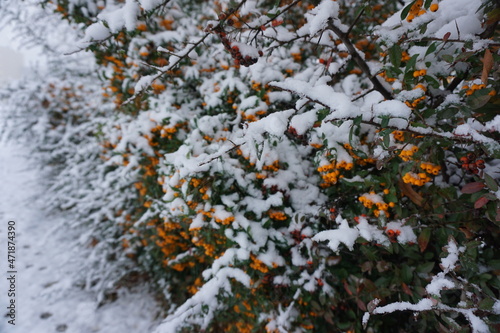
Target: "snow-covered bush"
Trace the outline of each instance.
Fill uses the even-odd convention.
[[[93,57],[81,53],[68,57],[62,53],[69,41],[79,37],[57,15],[39,7],[38,0],[23,3],[4,1],[3,19],[17,32],[18,41],[24,45],[35,45],[43,51],[40,67],[26,73],[22,79],[0,89],[0,111],[5,124],[2,129],[2,137],[23,144],[31,157],[31,168],[38,168],[47,189],[43,197],[38,198],[50,214],[63,211],[67,226],[58,226],[58,233],[73,227],[82,235],[74,241],[86,264],[72,278],[74,284],[95,292],[99,301],[106,301],[107,295],[114,293],[124,278],[137,271],[136,265],[122,249],[120,236],[123,232],[122,222],[118,216],[124,211],[133,210],[137,195],[133,185],[135,177],[133,172],[123,177],[123,171],[114,167],[112,163],[105,163],[104,132],[110,133],[119,120],[114,114],[114,103],[103,101],[101,81],[97,75]],[[58,28],[60,33],[53,35],[53,28]]]
[[[495,39],[499,8],[496,1],[465,0],[365,1],[256,1],[130,0],[117,2],[64,0],[53,6],[62,17],[85,29],[85,35],[71,51],[91,49],[99,66],[98,73],[105,83],[104,100],[116,104],[116,116],[109,116],[101,130],[103,166],[109,168],[115,193],[98,210],[111,209],[101,232],[122,242],[123,252],[136,259],[153,278],[172,307],[157,332],[203,331],[208,332],[315,332],[362,331],[363,327],[379,332],[393,331],[468,330],[484,332],[498,328],[500,311],[499,292],[499,198],[500,116],[498,112],[498,43]]]

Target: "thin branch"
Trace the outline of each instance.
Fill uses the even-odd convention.
[[[227,154],[243,145],[245,143],[239,144],[237,145],[232,142],[234,146],[227,150],[219,154],[218,154],[209,160],[198,164],[198,166],[202,166],[206,164],[210,163],[215,160],[221,157],[226,154]]]
[[[348,36],[360,18],[364,12],[366,7],[363,7],[361,11],[359,13],[355,19],[352,23],[348,30],[347,29],[346,35]]]
[[[264,25],[269,23],[271,22],[278,17],[289,10],[294,6],[303,0],[296,0],[290,4],[281,11],[277,15],[272,18],[269,19]]]
[[[212,34],[212,31],[222,30],[225,22],[231,15],[227,15],[227,17],[219,20],[219,23],[208,32],[199,40],[195,43],[190,42],[186,44],[193,44],[188,50],[184,49],[183,51],[183,55],[171,54],[179,58],[172,64],[168,64],[167,69],[161,70],[152,78],[150,82],[152,82],[157,79],[161,77],[162,75],[166,74],[174,68],[184,59],[189,56],[190,53],[199,45],[203,43],[206,38]],[[127,104],[134,100],[137,96],[143,93],[149,86],[149,84],[146,86],[141,88],[140,92],[134,92],[134,95],[125,101],[124,104]],[[231,14],[238,11],[246,2],[248,0],[244,0],[239,3],[237,7],[231,10]]]
[[[166,66],[169,68],[167,69],[159,69],[159,71],[151,80],[151,82],[159,78],[170,71],[174,68],[184,59],[199,45],[212,33],[206,33],[200,40],[194,43],[192,43],[193,45],[187,51],[183,50],[184,55],[179,55],[173,54],[174,57],[175,55],[178,59],[173,64]],[[142,88],[139,92],[135,92],[133,96],[132,96],[124,102],[124,104],[128,104],[129,103],[133,100],[140,94],[144,92],[149,86],[149,83],[148,85]]]
[[[424,135],[439,138],[444,138],[463,143],[464,142],[477,143],[473,139],[460,136],[450,136],[445,134],[449,134],[453,135],[453,133],[448,132],[440,133],[431,128],[432,132],[430,133],[424,133],[408,128],[402,129],[398,127],[390,126],[389,125],[383,128],[386,128],[401,131],[403,131],[420,136],[420,135]],[[305,98],[326,108],[331,110],[331,108],[326,104],[315,99],[309,97],[305,95],[301,95],[301,97]],[[372,120],[362,120],[361,123],[378,127],[382,125]],[[334,119],[328,120],[329,122],[340,121],[353,120],[357,117],[345,117],[341,119]],[[270,84],[272,87],[295,94],[297,93],[292,90],[279,87]]]
[[[392,95],[382,84],[377,77],[373,76],[367,64],[363,58],[359,54],[355,47],[350,40],[347,34],[343,32],[336,26],[335,26],[331,20],[329,23],[329,27],[339,38],[344,44],[348,50],[351,55],[353,59],[373,84],[375,90],[376,90],[384,96],[384,98],[389,100],[394,99]]]
[[[452,39],[447,39],[432,37],[424,37],[426,38],[414,39],[409,39],[401,41],[401,43],[415,43],[433,41],[447,42],[466,43],[471,41],[472,40]],[[483,41],[489,46],[500,46],[500,42],[494,42],[487,40]]]
[[[364,97],[375,90],[376,89],[372,88],[370,89],[365,92],[361,94],[355,98],[351,100],[353,102],[360,99]]]

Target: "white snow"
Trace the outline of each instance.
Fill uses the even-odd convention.
[[[374,105],[373,109],[375,116],[389,116],[403,118],[409,118],[412,112],[410,108],[407,105],[400,101],[394,100],[390,100],[388,101],[384,101],[378,104]]]
[[[338,252],[340,244],[344,244],[351,250],[353,250],[354,243],[359,235],[359,231],[353,228],[349,227],[347,220],[343,219],[338,215],[336,221],[339,225],[338,229],[332,230],[323,231],[316,234],[312,239],[319,242],[322,241],[328,241],[328,246],[333,250],[331,251]]]
[[[14,298],[16,303],[16,315],[15,326],[10,325],[4,316],[9,299],[4,294],[0,300],[3,320],[0,321],[0,332],[22,333],[29,332],[54,332],[58,330],[70,333],[99,332],[105,333],[144,332],[150,331],[156,324],[155,319],[157,307],[154,297],[142,288],[131,292],[123,288],[118,290],[118,300],[98,307],[97,295],[92,292],[83,290],[76,283],[75,272],[79,271],[86,259],[84,255],[86,250],[74,245],[81,233],[65,224],[65,215],[47,215],[44,211],[44,192],[39,176],[34,170],[26,156],[22,146],[0,140],[0,182],[2,186],[0,193],[0,244],[2,253],[6,252],[6,229],[8,220],[15,221],[16,233],[16,294]],[[0,281],[0,289],[3,293],[8,289],[5,274],[7,261],[5,257],[0,263],[2,274]]]
[[[373,314],[391,313],[395,311],[402,311],[406,310],[419,311],[431,310],[433,306],[432,299],[425,298],[414,304],[407,302],[396,302],[380,307],[376,308],[373,312]]]

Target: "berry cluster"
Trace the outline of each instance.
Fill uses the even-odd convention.
[[[408,22],[412,22],[414,18],[422,15],[426,13],[427,11],[423,8],[424,2],[423,0],[417,0],[412,6],[410,10],[406,19]],[[429,8],[431,12],[435,12],[439,9],[439,5],[436,3],[432,3]]]
[[[242,65],[246,67],[254,64],[258,61],[258,57],[249,54],[243,55],[240,50],[240,46],[234,44],[237,44],[228,38],[228,35],[222,26],[223,25],[219,25],[212,30],[219,36],[225,49],[230,53],[236,65]],[[263,52],[259,49],[258,53],[259,57],[263,55]]]
[[[484,169],[485,167],[485,163],[483,159],[477,159],[477,158],[476,154],[472,153],[470,153],[466,156],[464,156],[460,158],[460,162],[462,163],[462,168],[468,172],[466,173],[473,174],[477,174],[479,173],[479,169]]]

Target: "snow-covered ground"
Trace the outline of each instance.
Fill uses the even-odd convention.
[[[112,333],[135,332],[139,333],[151,331],[157,322],[155,318],[158,312],[157,305],[152,296],[146,291],[141,289],[131,292],[122,287],[117,301],[98,307],[95,295],[78,287],[74,282],[74,274],[82,264],[82,250],[74,245],[78,236],[75,231],[65,225],[65,215],[53,216],[44,212],[44,191],[37,173],[20,145],[2,140],[0,144],[0,297],[0,333],[50,333],[55,332],[88,333],[95,332]],[[9,297],[10,282],[6,279],[13,274],[6,274],[9,270],[7,254],[8,238],[7,229],[9,221],[15,221],[15,296]],[[15,300],[15,326],[8,323],[12,318],[4,315],[9,312],[8,306],[11,299]]]

